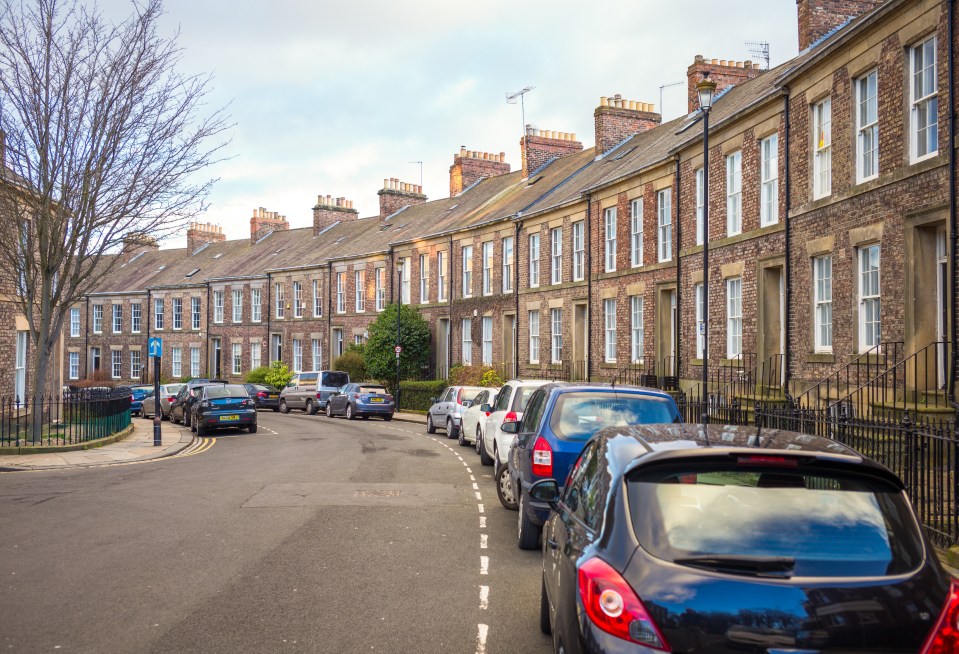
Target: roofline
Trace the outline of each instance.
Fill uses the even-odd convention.
[[[87,293],[81,296],[81,298],[118,296],[141,295],[147,295],[150,289],[148,288],[144,290],[128,291],[100,291]]]
[[[778,84],[778,79],[777,82],[768,93],[762,94],[754,100],[710,126],[710,130],[719,130],[731,122],[738,121],[744,116],[757,110],[770,101],[790,94],[788,86]],[[681,151],[693,144],[699,144],[702,140],[702,133],[697,136],[690,136],[669,150],[670,155],[676,155]],[[690,125],[690,127],[701,121],[701,113],[699,118]],[[778,113],[783,113],[781,109]]]
[[[607,181],[588,188],[581,192],[581,198],[589,193],[602,190],[619,183],[626,179],[637,175],[644,171],[651,169],[674,160],[677,156],[669,152],[666,157],[656,160],[648,165],[636,170],[626,173],[620,175]]]

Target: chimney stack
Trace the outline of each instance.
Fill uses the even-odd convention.
[[[250,220],[251,234],[251,245],[255,243],[266,235],[275,231],[282,231],[290,229],[285,216],[280,215],[276,212],[271,212],[262,207],[253,210],[253,215]]]
[[[404,207],[425,203],[428,197],[423,193],[421,186],[402,182],[396,178],[384,179],[383,188],[378,191],[380,208],[380,218],[385,218],[395,213]]]
[[[313,234],[316,236],[336,223],[349,220],[356,220],[359,212],[353,208],[353,202],[341,197],[336,197],[319,195],[317,203],[313,208]]]
[[[455,196],[481,179],[488,177],[509,173],[510,166],[505,160],[505,153],[501,152],[497,154],[492,153],[466,150],[465,146],[461,146],[460,151],[453,156],[453,164],[450,168],[450,197]]]
[[[208,223],[190,223],[187,233],[188,248],[188,252],[191,256],[208,243],[221,242],[227,240],[219,225]]]
[[[123,260],[128,261],[135,255],[144,251],[155,251],[159,250],[159,244],[155,238],[147,234],[139,232],[131,232],[122,238],[123,244],[121,252]]]
[[[654,111],[655,107],[651,104],[623,99],[620,94],[609,97],[604,96],[600,98],[600,104],[594,112],[596,150],[599,155],[605,154],[617,145],[634,134],[646,131],[661,124],[661,115]]]
[[[799,47],[800,52],[804,51],[824,36],[850,19],[868,12],[882,4],[886,0],[797,0]]]
[[[705,58],[701,55],[696,55],[693,64],[687,68],[688,113],[699,111],[699,105],[697,85],[703,78],[707,70],[709,74],[709,79],[716,83],[716,95],[731,87],[754,78],[765,72],[761,68],[759,62],[709,59]]]
[[[525,178],[554,159],[579,152],[583,150],[582,143],[576,139],[575,133],[571,133],[536,129],[530,125],[526,125],[526,136],[520,141],[523,167],[522,171]]]

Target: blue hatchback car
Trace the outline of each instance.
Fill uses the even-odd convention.
[[[588,440],[601,429],[611,427],[682,422],[674,399],[666,392],[635,386],[614,386],[603,383],[552,383],[539,388],[529,400],[522,420],[517,423],[505,423],[499,428],[518,435],[509,455],[509,468],[519,512],[517,542],[521,550],[538,548],[541,530],[550,513],[550,505],[544,502],[531,501],[528,488],[538,481],[551,478],[565,482],[573,465]]]
[[[142,386],[132,387],[131,414],[136,415],[140,415],[142,411],[142,400],[153,392],[153,387]]]

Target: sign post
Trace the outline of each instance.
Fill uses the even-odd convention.
[[[162,408],[160,394],[160,363],[162,352],[162,339],[158,337],[150,337],[148,343],[148,355],[153,359],[154,367],[154,398],[155,402],[153,424],[153,434],[154,446],[162,446],[161,428],[162,416]]]

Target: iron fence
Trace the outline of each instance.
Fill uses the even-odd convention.
[[[38,396],[21,401],[18,397],[0,397],[0,447],[49,446],[80,444],[107,437],[124,429],[130,425],[131,392],[128,388],[114,389],[81,389],[62,396],[47,397]]]

